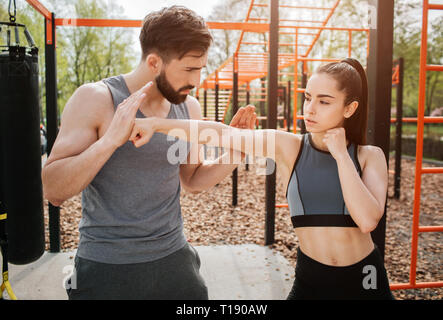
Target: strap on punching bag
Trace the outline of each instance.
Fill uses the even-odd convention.
[[[6,230],[6,224],[7,214],[4,205],[0,200],[0,244],[1,252],[3,260],[2,267],[2,283],[0,287],[0,300],[4,299],[3,298],[3,292],[6,290],[11,300],[18,300],[14,293],[11,286],[9,281],[8,264],[8,244]]]

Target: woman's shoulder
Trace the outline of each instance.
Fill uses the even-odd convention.
[[[383,162],[386,162],[386,160],[384,152],[380,147],[372,145],[358,145],[358,156],[362,169],[363,169],[369,164],[375,164]]]

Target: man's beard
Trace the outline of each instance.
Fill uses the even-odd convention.
[[[183,103],[186,99],[188,95],[186,94],[180,94],[180,91],[186,90],[190,90],[194,89],[194,86],[189,85],[181,88],[177,91],[174,90],[174,89],[167,79],[164,70],[161,71],[161,72],[155,79],[157,87],[163,96],[170,102],[174,104],[179,104]]]

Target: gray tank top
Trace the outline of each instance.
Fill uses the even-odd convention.
[[[300,227],[328,226],[343,227],[357,227],[345,205],[340,182],[336,160],[330,153],[317,149],[312,142],[312,138],[310,134],[304,134],[298,155],[294,164],[286,195],[288,202],[292,223],[295,228]],[[346,147],[360,177],[362,173],[358,160],[357,153],[358,149],[356,144],[351,143]]]
[[[79,225],[80,239],[77,254],[82,258],[103,263],[118,264],[138,263],[152,261],[162,258],[180,249],[186,244],[181,213],[180,194],[179,165],[186,161],[191,144],[160,133],[155,133],[149,142],[137,150],[130,141],[118,148],[89,185],[82,191],[82,218]],[[131,94],[122,75],[103,80],[111,92],[115,108]],[[187,107],[184,103],[179,105],[172,104],[167,119],[190,119]],[[174,161],[168,161],[168,153],[181,150],[179,154],[173,157]],[[136,118],[145,118],[142,112],[138,110]]]

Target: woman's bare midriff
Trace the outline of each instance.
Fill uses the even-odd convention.
[[[333,266],[348,266],[356,263],[362,260],[370,254],[374,249],[374,244],[370,234],[363,234],[358,228],[344,227],[300,227],[295,229],[296,234],[299,240],[301,251],[309,257],[323,264]]]

